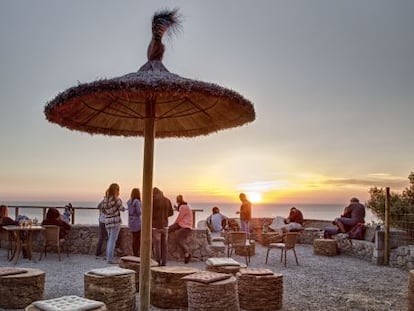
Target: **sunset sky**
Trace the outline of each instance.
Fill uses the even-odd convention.
[[[181,192],[188,200],[210,202],[238,202],[238,192],[246,192],[252,200],[274,203],[346,203],[352,195],[366,201],[369,188],[389,186],[395,192],[408,186],[408,175],[414,168],[414,1],[363,0],[359,1],[302,0],[292,1],[258,0],[161,1],[43,0],[0,1],[0,201],[92,201],[99,200],[110,183],[117,182],[121,187],[121,195],[126,201],[132,187],[142,188],[143,138],[124,138],[92,135],[71,131],[47,122],[43,112],[44,106],[60,92],[72,86],[102,78],[111,78],[135,71],[146,62],[146,53],[151,34],[151,18],[156,10],[178,7],[183,17],[182,31],[172,38],[165,40],[166,50],[163,63],[171,71],[184,77],[215,83],[238,92],[255,104],[256,120],[246,126],[192,139],[165,139],[155,141],[154,184],[171,197]]]

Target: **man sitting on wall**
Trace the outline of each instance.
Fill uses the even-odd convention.
[[[228,217],[227,217],[220,213],[220,209],[216,206],[215,205],[212,209],[212,214],[207,218],[206,223],[211,232],[221,232],[225,230],[227,226],[227,223]]]
[[[289,217],[285,218],[278,216],[274,219],[272,223],[269,227],[270,228],[275,231],[279,231],[281,233],[289,232],[294,231],[299,231],[303,230],[303,215],[301,211],[295,207],[290,208]]]

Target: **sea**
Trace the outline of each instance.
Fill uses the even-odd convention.
[[[273,218],[277,216],[287,217],[289,213],[290,208],[294,206],[301,210],[305,219],[332,220],[341,214],[345,206],[344,204],[288,204],[257,203],[252,205],[252,218],[269,217]],[[64,206],[70,202],[47,201],[25,202],[11,201],[1,203],[9,206],[9,215],[14,219],[15,211],[15,207],[19,207],[18,211],[20,215],[24,215],[32,219],[36,218],[42,220],[42,209],[27,207],[29,206],[52,207],[57,207],[63,214]],[[205,220],[211,213],[212,207],[217,206],[220,208],[220,212],[228,217],[239,217],[236,213],[240,207],[239,202],[231,203],[212,203],[204,202],[200,203],[194,202],[188,202],[191,209],[202,210],[195,213],[196,219],[196,223],[201,220]],[[98,202],[85,201],[83,202],[71,202],[72,206],[76,207],[75,224],[98,224],[98,210],[89,208],[96,208]],[[372,214],[371,209],[366,209],[366,223],[378,222],[378,218]],[[128,224],[127,212],[123,212],[121,216],[123,224]],[[174,216],[169,219],[170,225],[175,219],[178,212],[174,212]]]

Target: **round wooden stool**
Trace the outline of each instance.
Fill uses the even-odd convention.
[[[43,299],[44,294],[45,276],[45,272],[39,269],[23,268],[0,268],[0,307],[7,309],[21,309],[35,301]]]
[[[408,311],[414,311],[414,270],[410,270],[409,272],[408,283]]]
[[[315,239],[313,244],[314,248],[314,254],[319,255],[329,256],[333,256],[337,255],[337,245],[335,240],[331,239]]]
[[[242,310],[266,311],[278,310],[282,308],[283,300],[283,276],[280,274],[276,274],[268,269],[259,269],[250,268],[246,269],[241,269],[237,275],[238,281],[238,292],[240,307]]]
[[[233,276],[228,277],[230,278],[210,283],[202,283],[194,281],[187,281],[188,301],[188,311],[206,311],[215,310],[238,311],[240,310],[237,289],[237,279]]]
[[[155,307],[172,309],[177,308],[184,308],[188,306],[187,291],[186,282],[180,279],[185,276],[199,271],[199,270],[191,267],[177,266],[160,266],[160,267],[151,267],[151,284],[150,297],[151,305],[155,306]]]
[[[114,266],[100,269],[94,269],[85,273],[84,276],[84,294],[85,298],[104,302],[108,310],[127,311],[135,310],[135,293],[136,295],[135,271]]]
[[[135,281],[136,279],[136,292],[139,292],[139,285],[140,265],[140,257],[132,256],[125,256],[120,258],[119,267],[127,269],[134,270],[136,274]],[[158,264],[155,260],[151,259],[150,263],[150,267],[154,267],[159,265]]]
[[[68,296],[64,296],[57,298],[47,300],[37,301],[31,304],[25,308],[25,311],[33,311],[56,310],[72,310],[95,311],[106,311],[107,309],[103,302],[96,301],[73,295]]]

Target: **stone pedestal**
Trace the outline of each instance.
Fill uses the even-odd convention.
[[[319,255],[329,256],[333,256],[337,255],[337,245],[335,240],[329,239],[315,239],[313,244],[314,248],[314,254]]]
[[[45,276],[45,272],[38,269],[22,268],[22,270],[26,270],[22,273],[14,274],[10,275],[0,276],[0,308],[11,309],[21,309],[35,301],[43,299],[44,294]]]
[[[237,292],[237,279],[233,276],[224,280],[206,284],[193,281],[187,281],[188,301],[188,311],[206,311],[215,310],[238,311],[240,310]]]
[[[407,299],[408,306],[407,310],[410,311],[414,311],[414,270],[410,270],[409,272],[408,281],[408,301]]]
[[[238,282],[238,291],[240,308],[244,310],[265,311],[281,310],[283,303],[283,276],[280,274],[275,274],[261,275],[259,270],[264,270],[262,269],[242,269],[240,273],[237,274]],[[251,270],[250,274],[243,273],[243,270]],[[258,275],[254,274],[254,270],[258,270]]]
[[[135,274],[133,270],[130,274],[114,275],[98,275],[87,271],[84,276],[84,294],[85,298],[104,302],[108,310],[127,311],[135,311],[135,297],[136,291]]]
[[[199,271],[199,270],[191,267],[177,266],[160,266],[160,267],[151,267],[151,284],[150,297],[151,305],[160,308],[176,309],[188,307],[187,291],[186,282],[180,278],[185,276]]]

